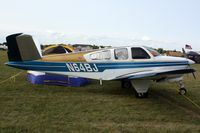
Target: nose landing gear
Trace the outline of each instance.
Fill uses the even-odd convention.
[[[187,91],[183,83],[183,81],[179,81],[179,82],[180,87],[179,92],[180,95],[184,95],[188,92]]]

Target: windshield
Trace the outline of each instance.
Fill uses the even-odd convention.
[[[157,56],[158,56],[161,54],[158,52],[154,49],[149,47],[145,47],[154,57]]]

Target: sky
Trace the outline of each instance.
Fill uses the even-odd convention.
[[[196,50],[200,50],[200,1],[198,0],[123,0],[0,0],[1,7],[0,8],[0,42],[4,42],[7,35],[14,33],[22,32],[33,35],[38,38],[39,42],[43,44],[56,43],[81,43],[101,45],[121,46],[138,44],[159,48],[159,47],[172,50],[176,49],[179,50],[186,44],[190,45]]]

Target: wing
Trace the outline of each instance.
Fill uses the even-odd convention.
[[[177,75],[181,74],[194,73],[195,71],[196,70],[189,68],[191,69],[172,70],[160,71],[143,71],[132,73],[128,73],[130,74],[122,75],[115,78],[118,79],[147,79],[151,78],[153,79],[159,77],[161,77],[167,75]]]

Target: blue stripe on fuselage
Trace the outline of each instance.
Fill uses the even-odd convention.
[[[32,61],[26,61],[22,62],[11,62],[5,63],[8,65],[16,68],[28,70],[43,71],[50,71],[69,72],[102,72],[106,70],[107,69],[122,69],[137,68],[156,67],[173,66],[188,65],[188,62],[186,61],[172,62],[122,62],[104,63],[91,63],[83,62],[85,63],[80,62],[74,63],[76,62],[50,62]]]

